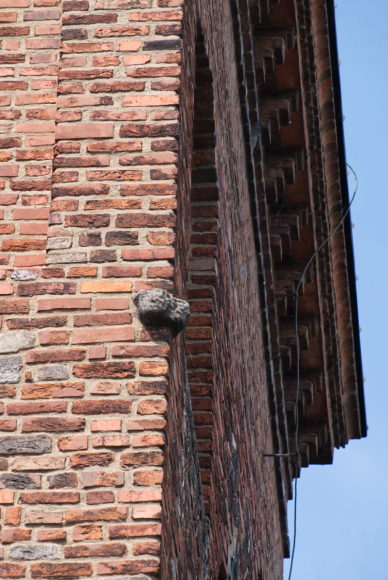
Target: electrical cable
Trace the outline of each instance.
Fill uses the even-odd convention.
[[[296,533],[297,529],[296,525],[297,519],[297,488],[299,461],[298,433],[299,429],[299,403],[298,403],[300,387],[300,353],[298,335],[298,301],[299,295],[298,293],[304,277],[308,269],[315,257],[331,238],[343,223],[349,212],[356,195],[358,187],[358,181],[356,173],[349,164],[345,164],[353,174],[356,183],[354,192],[351,200],[341,220],[335,228],[312,255],[304,269],[301,276],[295,292],[295,331],[297,358],[297,379],[296,402],[296,425],[295,436],[296,458],[295,483],[294,488],[294,515],[293,536],[293,540],[290,567],[288,578],[288,580],[291,580],[295,552],[296,540]],[[289,456],[290,454],[284,455]]]

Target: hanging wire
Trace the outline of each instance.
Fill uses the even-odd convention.
[[[355,172],[350,165],[346,164],[346,165],[353,174],[356,183],[354,192],[351,200],[342,218],[336,227],[322,243],[311,257],[304,269],[301,276],[295,292],[295,330],[297,357],[297,379],[296,402],[296,425],[295,436],[296,458],[296,466],[294,492],[294,514],[293,537],[291,560],[288,580],[291,580],[295,552],[296,540],[296,533],[297,529],[296,525],[297,521],[297,488],[299,461],[298,433],[299,429],[299,401],[298,403],[300,387],[300,353],[298,335],[298,306],[299,290],[305,275],[308,269],[315,257],[331,238],[343,223],[349,212],[356,195],[358,187],[358,180]],[[284,456],[291,456],[288,454]],[[280,453],[278,456],[282,456]]]

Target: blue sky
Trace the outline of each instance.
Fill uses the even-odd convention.
[[[298,485],[298,516],[296,552],[292,580],[388,580],[388,471],[387,430],[388,396],[386,363],[388,359],[388,253],[388,148],[386,138],[388,133],[388,35],[386,30],[388,19],[388,0],[337,0],[336,16],[339,51],[347,160],[359,177],[359,190],[351,211],[356,264],[358,297],[364,373],[368,429],[367,439],[353,441],[344,449],[335,451],[334,464],[330,466],[312,466],[303,470]],[[293,503],[289,502],[289,523],[291,532]],[[285,560],[285,578],[288,578],[289,560]],[[353,181],[349,178],[349,190],[353,192]]]

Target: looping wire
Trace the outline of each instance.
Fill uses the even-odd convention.
[[[352,173],[355,179],[355,189],[351,200],[340,221],[335,228],[330,234],[322,243],[313,254],[305,266],[294,294],[295,298],[295,333],[297,356],[297,378],[296,401],[296,422],[295,437],[296,459],[295,479],[294,490],[294,516],[293,539],[290,568],[289,573],[288,580],[291,580],[294,560],[296,541],[296,533],[297,529],[296,525],[297,521],[297,487],[299,463],[299,450],[298,443],[299,421],[299,403],[298,405],[300,386],[300,353],[298,337],[298,306],[299,290],[306,272],[316,256],[341,226],[348,214],[351,206],[355,198],[358,188],[358,179],[356,174],[352,167],[348,164],[346,165]]]

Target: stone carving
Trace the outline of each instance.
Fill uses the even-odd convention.
[[[140,290],[134,298],[134,302],[137,308],[139,318],[141,322],[145,327],[158,328],[164,328],[166,327],[170,329],[173,337],[180,333],[187,325],[190,315],[190,307],[187,302],[173,297],[172,295],[161,289],[155,289],[150,291]]]
[[[22,362],[21,357],[17,356],[13,357],[0,358],[0,384],[14,384],[19,382],[19,372],[22,366]]]
[[[30,332],[26,331],[10,331],[0,335],[0,354],[16,353],[22,350],[30,349],[34,346],[35,338],[34,334]]]
[[[67,369],[64,365],[48,365],[43,367],[38,368],[37,375],[39,381],[62,380],[67,380],[69,377]]]
[[[55,545],[37,546],[20,545],[12,547],[9,553],[9,557],[14,559],[23,560],[49,560],[58,559],[60,556],[59,548]]]
[[[39,272],[38,270],[16,270],[11,273],[11,279],[16,280],[22,281],[33,280],[37,279]]]
[[[25,454],[39,454],[51,452],[51,441],[49,437],[45,436],[33,436],[29,437],[19,436],[0,437],[0,454],[12,455]]]

